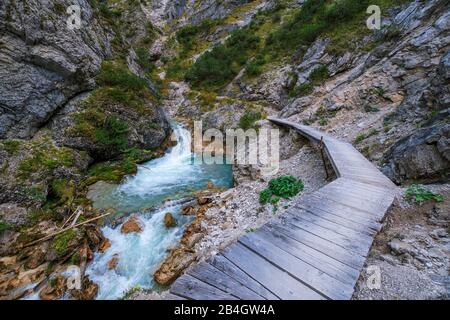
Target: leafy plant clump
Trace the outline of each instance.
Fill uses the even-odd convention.
[[[276,206],[281,199],[282,198],[289,199],[295,196],[304,189],[304,184],[301,180],[289,175],[285,175],[275,179],[272,179],[269,183],[268,188],[267,188],[260,192],[259,200],[262,205],[269,203]]]
[[[238,125],[240,129],[247,130],[255,127],[255,122],[263,118],[260,112],[251,111],[247,111],[240,119]]]
[[[195,89],[217,89],[224,85],[229,81],[233,79],[247,62],[251,52],[257,48],[260,42],[260,38],[244,29],[240,29],[233,32],[229,39],[223,44],[217,45],[210,51],[201,56],[189,69],[185,76],[186,80],[192,84]]]
[[[444,200],[442,195],[434,193],[428,189],[420,185],[414,184],[413,184],[407,188],[405,192],[406,199],[409,201],[413,201],[418,203],[421,204],[425,201],[432,201],[441,202]]]

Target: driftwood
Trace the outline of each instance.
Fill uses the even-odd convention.
[[[25,245],[24,244],[24,248],[50,239],[57,235],[58,235],[67,231],[81,226],[100,219],[109,215],[113,213],[111,212],[99,216],[71,226],[67,227],[49,235],[37,240],[31,242]]]
[[[79,216],[80,215],[82,211],[82,207],[80,206],[78,206],[76,210],[70,215],[68,219],[67,218],[63,224],[60,229],[63,229],[70,221],[73,217],[75,215],[77,215],[75,219],[73,220],[76,222],[78,220]],[[72,226],[76,223],[72,222],[71,226]]]
[[[78,207],[77,211],[76,209],[77,213],[74,218],[71,224],[70,225],[72,228],[75,225],[78,220],[80,216],[83,212],[82,207]]]

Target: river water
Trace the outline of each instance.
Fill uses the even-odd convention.
[[[177,125],[173,128],[177,139],[177,144],[164,156],[139,166],[137,174],[126,179],[122,185],[106,188],[97,193],[94,199],[94,206],[98,208],[105,208],[112,207],[120,214],[137,213],[144,226],[142,233],[125,235],[120,233],[121,225],[114,227],[108,225],[102,228],[102,232],[111,242],[111,247],[104,254],[96,253],[86,272],[93,281],[99,285],[98,299],[119,299],[129,290],[138,286],[142,288],[158,289],[153,279],[153,274],[167,254],[167,249],[175,245],[182,235],[186,225],[192,218],[181,215],[181,209],[183,200],[196,191],[203,189],[210,180],[215,186],[227,188],[232,187],[232,170],[230,165],[216,165],[194,164],[194,155],[191,151],[191,133],[182,127]],[[166,228],[163,221],[166,212],[171,212],[178,222],[178,226],[171,229]],[[114,255],[118,255],[118,266],[113,270],[109,270],[107,265]]]

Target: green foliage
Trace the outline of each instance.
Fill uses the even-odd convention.
[[[309,94],[313,91],[314,87],[313,84],[309,83],[304,83],[298,86],[294,87],[294,89],[289,92],[289,95],[290,97],[305,96]]]
[[[288,176],[282,176],[278,178],[270,180],[268,188],[267,188],[260,192],[259,198],[260,204],[265,204],[269,203],[275,205],[279,202],[281,198],[289,199],[295,196],[304,189],[304,185],[302,181],[292,176],[286,175]]]
[[[329,77],[329,72],[327,66],[323,65],[321,65],[313,70],[309,76],[309,80],[314,84],[317,84],[325,80]]]
[[[104,145],[112,148],[116,148],[122,151],[126,147],[128,143],[127,137],[129,129],[126,123],[115,116],[108,116],[105,120],[102,125],[95,128],[94,134],[96,141]]]
[[[238,127],[244,130],[247,130],[251,128],[254,128],[255,124],[255,122],[263,118],[260,112],[248,111],[240,118],[238,125]]]
[[[105,162],[96,164],[92,166],[89,170],[88,174],[88,178],[84,181],[84,185],[90,185],[98,181],[106,181],[115,183],[119,183],[125,175],[134,174],[137,172],[137,168],[136,164],[141,162],[150,160],[154,157],[152,152],[138,149],[128,149],[124,154],[122,159],[118,161],[112,162]]]
[[[366,105],[364,108],[365,111],[369,113],[375,113],[380,111],[380,109],[376,106],[370,105]]]
[[[143,290],[139,285],[135,285],[137,286],[131,288],[126,291],[124,291],[123,296],[119,299],[122,300],[127,300],[131,298],[134,294]]]
[[[296,13],[292,19],[283,24],[281,28],[275,31],[267,38],[266,45],[270,50],[283,51],[290,51],[301,46],[307,46],[317,39],[318,36],[328,31],[331,31],[340,25],[346,23],[354,18],[364,12],[368,5],[369,0],[335,0],[330,5],[328,0],[307,0],[303,5]]]
[[[63,205],[74,199],[75,193],[75,186],[74,182],[66,179],[57,179],[52,181],[50,185],[48,190],[48,194],[46,199],[46,203],[44,207],[46,209],[52,209],[58,206]]]
[[[176,37],[178,41],[182,46],[183,50],[182,54],[185,54],[192,50],[195,47],[198,36],[201,35],[204,37],[208,35],[213,29],[223,21],[219,20],[204,19],[200,24],[196,25],[188,25],[182,28],[177,32]]]
[[[254,77],[260,75],[262,72],[262,67],[266,62],[265,56],[261,54],[258,54],[255,58],[248,63],[246,67],[246,74],[251,77]]]
[[[369,132],[365,133],[359,133],[356,137],[354,141],[355,144],[358,144],[370,137],[378,134],[380,132],[376,129],[371,129]]]
[[[77,234],[77,232],[76,231],[72,229],[58,235],[54,238],[52,245],[59,257],[60,256],[64,256],[67,252],[69,245],[72,240],[76,238]]]
[[[5,231],[9,229],[10,229],[11,226],[6,222],[4,220],[0,219],[0,234]]]
[[[137,61],[136,61],[143,70],[147,74],[155,70],[156,66],[152,63],[150,54],[148,49],[142,47],[135,50],[136,51]]]
[[[144,90],[147,88],[147,84],[146,80],[141,78],[134,74],[124,65],[115,61],[104,61],[102,64],[101,71],[97,77],[97,81],[98,85],[103,86],[115,86],[131,91],[135,92],[140,90]]]
[[[346,21],[350,19],[359,13],[365,11],[369,4],[369,0],[357,0],[359,1],[351,0],[337,0],[332,3],[326,10],[323,18],[330,26],[339,22]]]
[[[426,188],[420,185],[414,184],[413,184],[407,188],[405,192],[406,199],[409,201],[412,201],[416,202],[420,204],[424,202],[424,201],[428,201],[432,200],[438,202],[442,202],[444,199],[442,195],[433,193],[433,192]]]
[[[214,89],[219,88],[234,78],[238,73],[242,67],[246,64],[251,52],[257,48],[260,41],[259,37],[250,33],[245,29],[240,29],[233,32],[224,44],[217,45],[210,51],[204,54],[190,67],[185,76],[186,80],[192,84],[195,88]]]
[[[4,149],[11,155],[12,155],[16,154],[19,149],[21,142],[18,140],[4,140],[0,143],[2,144]]]
[[[29,154],[26,158],[19,163],[18,172],[18,177],[26,178],[33,174],[40,173],[38,174],[45,175],[51,173],[56,169],[62,167],[72,167],[74,159],[73,151],[63,147],[59,148],[53,145],[50,141],[44,140],[39,144],[33,145]]]
[[[327,66],[321,65],[313,70],[310,74],[308,78],[309,81],[302,84],[298,86],[294,87],[294,89],[290,91],[289,95],[292,97],[303,96],[305,96],[309,94],[313,91],[314,87],[320,84],[329,77],[329,72]]]

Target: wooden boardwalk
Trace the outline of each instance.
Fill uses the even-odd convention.
[[[268,118],[274,123],[295,130],[313,142],[323,141],[327,156],[335,171],[337,179],[291,207],[284,215],[275,218],[258,230],[241,237],[238,241],[207,261],[198,264],[191,268],[170,287],[171,297],[175,299],[219,300],[306,299],[334,299],[343,300],[350,299],[375,235],[380,230],[383,217],[394,201],[396,186],[365,158],[350,144],[338,140],[314,129],[281,119]]]

